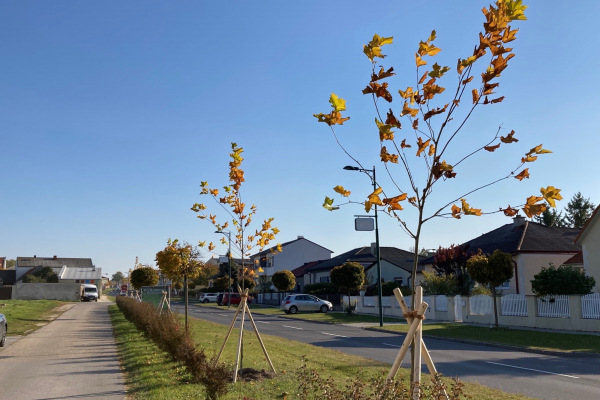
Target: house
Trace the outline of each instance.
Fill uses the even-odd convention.
[[[12,286],[15,285],[16,279],[16,271],[13,269],[5,269],[0,271],[0,300],[6,300],[12,298]]]
[[[551,263],[558,267],[574,256],[581,250],[581,246],[573,242],[580,230],[575,228],[551,227],[527,220],[523,217],[517,216],[509,223],[464,243],[473,254],[480,249],[485,253],[491,254],[496,249],[511,254],[515,270],[514,277],[504,285],[499,287],[506,294],[519,294],[532,295],[531,282],[536,274],[540,272],[542,267],[548,267]],[[425,271],[433,271],[433,256],[421,262]]]
[[[303,266],[298,269],[293,271],[298,278],[302,277],[302,286],[320,282],[330,282],[329,272],[335,267],[339,266],[347,262],[357,262],[365,268],[366,284],[377,284],[377,270],[376,247],[375,242],[368,247],[361,247],[353,249],[330,259],[317,262],[313,265]],[[380,247],[381,282],[396,282],[400,285],[410,285],[411,278],[414,259],[414,253],[391,247]]]
[[[310,261],[330,259],[332,251],[307,239],[302,236],[298,236],[295,240],[289,241],[281,244],[281,252],[275,254],[270,250],[265,250],[250,256],[251,260],[256,266],[260,266],[264,272],[259,273],[259,276],[266,276],[269,281],[275,272],[286,270],[292,271]]]
[[[96,268],[68,267],[63,265],[60,272],[58,273],[59,283],[94,284],[98,289],[98,293],[101,294],[104,285],[103,281],[101,268]]]
[[[581,254],[582,258],[581,263],[586,275],[594,277],[596,284],[596,289],[600,288],[600,205],[594,211],[575,239],[575,243],[581,246]]]
[[[58,276],[64,266],[68,268],[88,268],[90,269],[95,268],[90,258],[60,258],[56,256],[50,257],[38,257],[34,255],[33,257],[17,257],[15,268],[16,272],[16,280],[19,281],[28,273],[29,273],[34,269],[38,267],[42,268],[47,266],[51,267]]]

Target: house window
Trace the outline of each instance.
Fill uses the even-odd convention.
[[[319,282],[324,283],[329,283],[329,281],[330,277],[328,276],[324,276],[319,278]]]
[[[396,277],[395,276],[394,281],[397,285],[402,286],[403,282],[403,277]]]

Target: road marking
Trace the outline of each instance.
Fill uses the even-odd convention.
[[[224,316],[225,317],[229,316],[229,314],[217,314],[220,316]]]
[[[299,330],[303,330],[303,328],[301,328],[290,326],[282,325],[282,326],[287,328]]]
[[[270,324],[270,322],[262,321],[258,320],[254,321],[258,323]]]
[[[511,365],[493,362],[488,362],[486,363],[493,364],[503,366],[511,368],[526,370],[548,374],[562,376],[575,379],[579,379],[579,377],[564,374],[556,373],[540,370],[522,367],[515,366]]]
[[[344,338],[348,338],[349,337],[345,336],[329,333],[325,332],[321,332],[322,334],[338,337]]]
[[[382,343],[382,345],[393,347],[399,348],[402,346],[398,345],[390,344],[386,343]]]

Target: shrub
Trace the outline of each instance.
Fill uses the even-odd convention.
[[[443,295],[452,296],[457,294],[457,283],[456,279],[454,275],[442,276],[437,275],[433,272],[429,272],[423,271],[424,280],[420,283],[423,289],[423,295]]]
[[[414,399],[410,389],[400,380],[393,379],[387,380],[383,374],[376,378],[372,379],[368,382],[364,382],[360,377],[356,377],[351,384],[337,384],[331,377],[327,378],[321,377],[317,371],[308,369],[304,357],[298,373],[299,389],[298,397],[302,400],[318,399],[329,400],[369,400],[373,399],[384,400],[409,400]],[[420,385],[420,399],[441,399],[456,400],[467,399],[462,390],[463,384],[456,378],[449,391],[441,379],[441,375],[438,375],[432,379],[432,384],[428,385],[424,384]],[[448,396],[443,395],[444,390]]]
[[[307,284],[304,287],[304,291],[306,294],[319,295],[323,295],[336,293],[335,289],[330,283],[324,282],[319,282],[321,283]]]
[[[595,278],[586,276],[582,270],[568,266],[559,266],[557,269],[551,262],[548,268],[543,267],[540,273],[536,274],[531,282],[532,286],[532,291],[538,296],[553,295],[590,294],[595,284]]]
[[[287,270],[282,270],[274,273],[272,277],[272,282],[275,287],[281,292],[286,292],[291,290],[295,287],[296,283],[295,277],[291,271]]]
[[[223,363],[218,363],[213,359],[208,359],[203,350],[198,350],[195,344],[180,322],[170,313],[159,314],[155,307],[151,303],[139,302],[132,298],[120,296],[116,298],[116,302],[123,315],[152,340],[164,351],[170,354],[174,360],[182,363],[191,375],[194,382],[202,384],[207,391],[206,400],[214,400],[227,393],[227,380],[231,374]]]

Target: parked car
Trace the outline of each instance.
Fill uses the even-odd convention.
[[[7,321],[4,315],[0,313],[0,347],[4,347],[6,341],[7,331]]]
[[[218,297],[219,293],[201,293],[198,299],[199,299],[199,301],[203,303],[216,302]]]
[[[233,304],[237,305],[240,304],[241,298],[240,294],[238,293],[231,293],[231,297],[230,304],[235,305]],[[224,293],[219,303],[217,304],[221,305],[227,305],[228,303],[229,293]],[[249,295],[248,299],[248,303],[252,303],[253,297]]]
[[[289,295],[284,298],[280,306],[281,310],[288,314],[295,314],[300,311],[318,311],[324,313],[332,310],[332,303],[312,295],[304,294],[292,294],[294,295]]]

